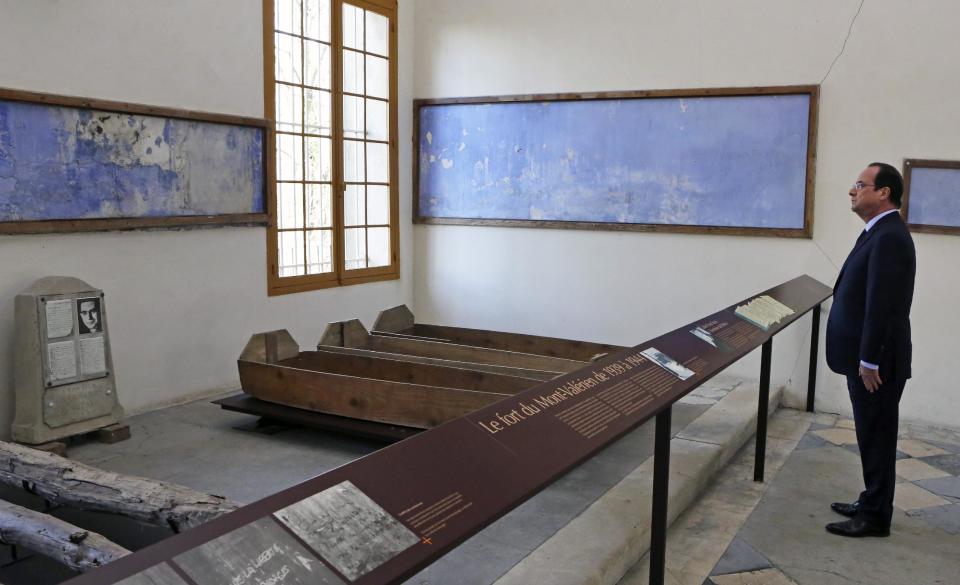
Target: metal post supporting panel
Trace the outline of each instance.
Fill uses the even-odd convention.
[[[820,320],[821,304],[817,304],[812,311],[812,325],[809,362],[807,399],[806,408],[807,412],[814,412],[814,405],[816,389],[816,384],[818,357],[818,347]]]
[[[656,415],[653,487],[649,585],[663,585],[665,576],[665,563],[668,499],[672,405]]]
[[[756,446],[754,480],[761,483],[764,478],[765,450],[769,400],[772,338],[763,343],[761,350],[761,367],[758,410],[757,419]]]

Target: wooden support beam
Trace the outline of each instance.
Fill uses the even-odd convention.
[[[49,441],[41,444],[29,445],[29,447],[39,451],[49,452],[61,456],[66,456],[67,448],[67,444],[62,441]]]
[[[7,544],[25,548],[50,558],[76,571],[83,572],[99,567],[123,556],[130,554],[128,550],[116,544],[99,534],[85,530],[57,518],[4,501],[0,500],[0,540]]]
[[[102,443],[111,444],[130,439],[131,435],[129,424],[115,424],[104,427],[94,432],[93,435],[94,439]],[[63,453],[56,453],[59,455],[63,455]]]

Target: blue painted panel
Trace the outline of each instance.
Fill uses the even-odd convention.
[[[960,169],[931,168],[915,167],[910,170],[910,187],[908,213],[908,224],[960,227]]]
[[[265,212],[264,133],[262,128],[0,100],[0,221],[106,218],[128,218],[259,213]]]
[[[810,95],[790,95],[625,99],[434,105],[423,105],[419,111],[419,209],[420,217],[534,220],[803,229],[804,219]]]

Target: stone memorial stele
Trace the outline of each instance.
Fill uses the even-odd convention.
[[[93,431],[118,423],[124,414],[117,397],[104,292],[74,277],[53,276],[41,278],[15,298],[16,325],[14,386],[15,390],[15,414],[12,430],[13,439],[18,442],[35,445]]]

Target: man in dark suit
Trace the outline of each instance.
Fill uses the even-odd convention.
[[[865,488],[854,503],[833,503],[831,509],[851,520],[827,524],[828,532],[845,536],[889,536],[892,515],[896,467],[899,403],[906,381],[911,375],[912,348],[909,316],[913,294],[916,264],[915,249],[909,232],[899,213],[904,182],[897,169],[885,163],[871,163],[859,176],[849,193],[852,210],[867,224],[839,272],[827,325],[826,352],[828,365],[834,372],[845,375],[852,404]]]

